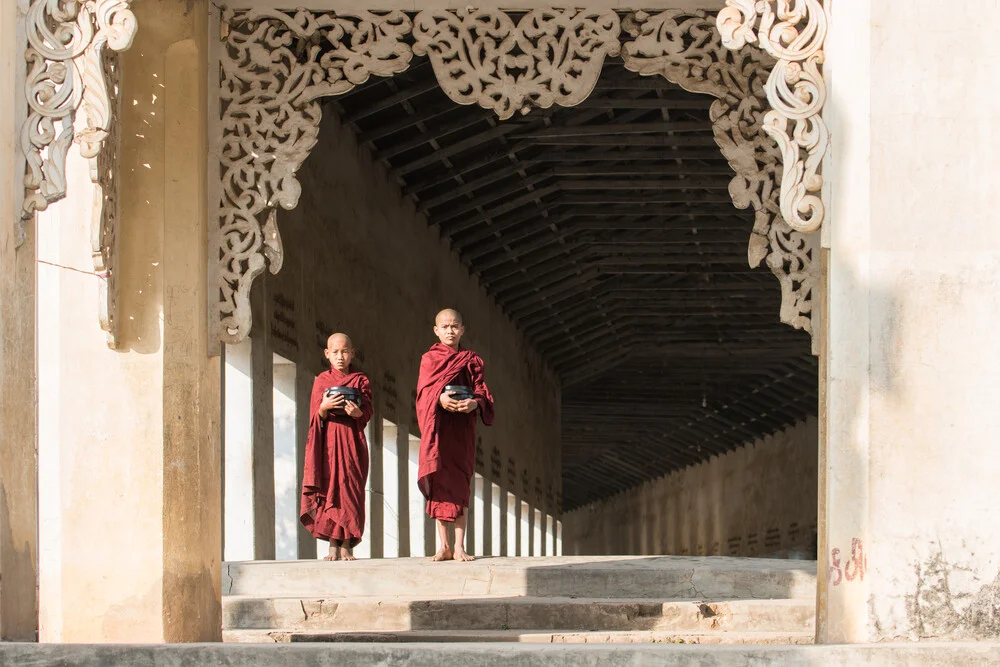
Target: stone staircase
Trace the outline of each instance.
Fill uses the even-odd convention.
[[[223,570],[223,620],[225,642],[461,642],[803,644],[813,642],[815,615],[815,562],[806,561],[724,558],[658,557],[545,557],[537,558],[484,558],[471,563],[431,563],[421,558],[346,562],[294,561],[225,563]]]

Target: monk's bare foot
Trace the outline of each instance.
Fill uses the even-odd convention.
[[[339,549],[331,549],[331,551],[325,556],[323,558],[324,561],[335,561],[340,560],[340,556]]]
[[[353,550],[348,547],[341,547],[340,560],[349,561],[355,561],[356,559],[353,555]]]
[[[445,548],[438,551],[430,560],[436,562],[441,561],[452,560],[454,556],[450,549]]]
[[[454,560],[464,562],[474,561],[475,559],[473,556],[467,553],[462,549],[456,547],[454,554]]]

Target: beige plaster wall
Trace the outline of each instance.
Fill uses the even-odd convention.
[[[1000,49],[994,30],[1000,23],[1000,4],[967,0],[942,5],[930,0],[838,0],[834,5],[828,64],[832,83],[827,112],[834,142],[827,173],[831,213],[824,242],[830,248],[826,399],[828,479],[825,502],[828,521],[827,588],[821,600],[820,640],[865,641],[1000,637],[1000,531],[1000,504],[995,500],[1000,463],[995,437],[1000,427],[996,333],[1000,319],[1000,235],[996,207],[1000,146],[1000,91],[994,84]]]
[[[18,249],[16,226],[19,219],[24,162],[19,153],[17,141],[25,107],[22,91],[24,39],[17,35],[18,3],[13,0],[0,0],[0,269],[0,447],[0,640],[33,640],[37,629],[36,566],[37,553],[36,462],[36,415],[37,387],[35,377],[35,228],[30,224],[24,242]]]
[[[92,274],[90,202],[94,194],[87,164],[73,148],[67,168],[70,195],[39,219],[39,444],[41,464],[40,580],[42,640],[63,642],[122,641],[138,642],[219,640],[220,634],[221,481],[219,447],[219,358],[210,356],[207,317],[206,116],[198,111],[206,108],[206,2],[165,1],[134,6],[141,30],[122,61],[121,213],[119,231],[120,338],[117,351],[109,349],[98,323],[98,277]]]
[[[478,430],[482,440],[479,471],[492,481],[551,514],[558,514],[561,472],[559,415],[561,390],[557,379],[444,243],[363,149],[359,150],[353,136],[331,111],[325,114],[319,142],[298,174],[304,191],[295,211],[279,211],[278,224],[285,250],[281,273],[259,278],[254,287],[254,341],[265,337],[271,350],[298,363],[310,377],[323,369],[325,337],[334,330],[349,332],[358,348],[358,362],[372,380],[378,415],[416,434],[414,398],[420,355],[436,340],[432,331],[434,314],[444,306],[462,311],[467,330],[464,342],[484,357],[488,381],[496,399],[496,425]],[[373,489],[381,483],[373,471]]]
[[[649,554],[794,557],[814,558],[817,511],[817,421],[813,417],[792,427],[695,466],[689,467],[602,501],[563,514],[564,553],[586,555],[645,555]]]

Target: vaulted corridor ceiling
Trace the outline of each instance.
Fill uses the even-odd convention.
[[[429,63],[422,59],[396,77],[372,80],[348,94],[326,101],[391,175],[563,380],[563,507],[570,509],[731,449],[816,413],[817,370],[808,335],[779,322],[779,284],[766,269],[750,270],[746,251],[754,214],[734,208],[727,189],[733,173],[714,142],[709,116],[710,97],[687,92],[658,77],[641,77],[609,61],[594,92],[579,107],[540,109],[503,121],[479,106],[458,106],[441,91]]]

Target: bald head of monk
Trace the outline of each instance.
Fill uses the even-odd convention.
[[[458,350],[461,339],[465,332],[461,314],[457,311],[453,309],[443,309],[436,315],[435,320],[434,332],[441,343],[453,349]]]
[[[340,372],[344,373],[348,372],[355,353],[350,337],[342,333],[334,333],[328,339],[326,348],[324,354],[330,363],[332,368]]]

